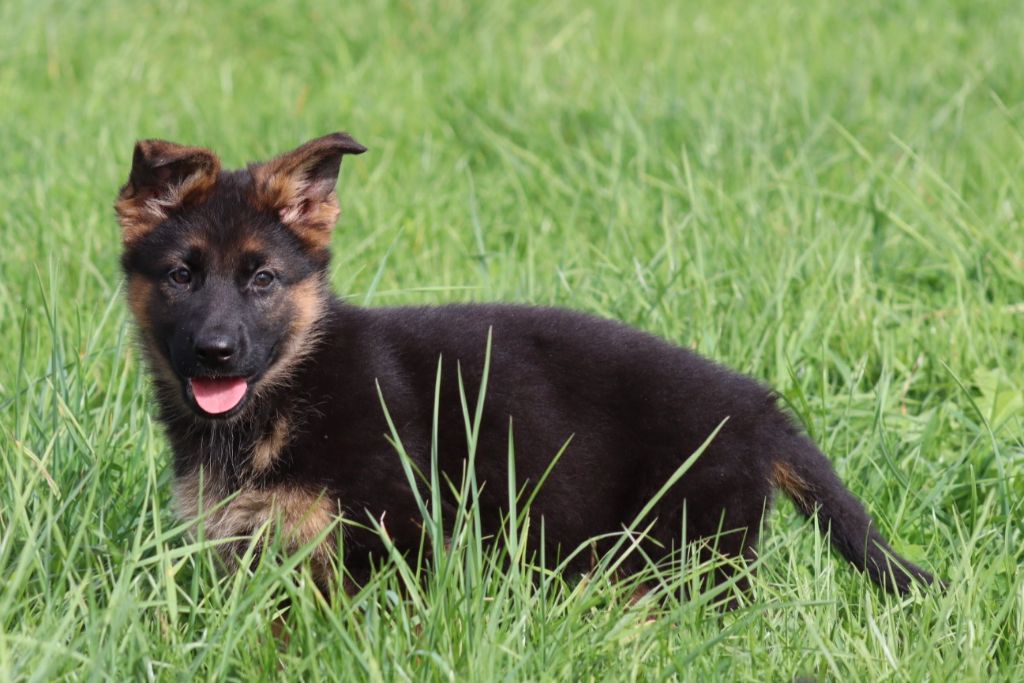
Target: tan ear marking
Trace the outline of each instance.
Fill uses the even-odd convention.
[[[127,183],[122,187],[115,205],[115,210],[122,228],[124,244],[129,245],[141,238],[166,219],[175,209],[203,201],[214,190],[220,171],[220,160],[210,151],[203,148],[185,146],[161,140],[143,140],[136,143],[130,175]]]
[[[336,185],[342,157],[346,154],[361,154],[367,149],[345,133],[335,133],[308,142],[295,149],[263,163],[249,166],[253,179],[253,202],[271,211],[305,243],[315,249],[325,249],[330,241],[330,232],[337,220],[340,212],[337,196]]]

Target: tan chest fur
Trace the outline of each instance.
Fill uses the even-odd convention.
[[[292,485],[261,487],[250,481],[231,489],[216,471],[201,469],[176,478],[173,485],[175,511],[181,519],[197,521],[196,531],[206,538],[216,540],[233,538],[258,542],[278,535],[285,549],[292,552],[309,544],[323,535],[339,516],[338,504],[323,491],[317,491]],[[252,466],[255,472],[265,472],[272,466],[287,437],[287,424],[280,419],[265,439],[258,443],[253,452]],[[335,534],[328,534],[311,553],[314,574],[321,578],[329,568],[331,556],[336,550]],[[230,567],[234,565],[237,546],[226,545],[223,554]]]

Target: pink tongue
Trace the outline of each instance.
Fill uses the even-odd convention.
[[[218,414],[230,411],[241,401],[247,391],[247,382],[242,378],[197,378],[191,378],[191,384],[194,397],[199,406],[206,412],[210,414]]]

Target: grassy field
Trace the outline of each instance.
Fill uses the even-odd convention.
[[[979,681],[1024,679],[1024,100],[1024,5],[1017,0],[934,2],[470,2],[166,2],[9,0],[0,4],[0,679],[159,680],[696,680]],[[948,592],[896,598],[882,594],[838,559],[787,502],[772,515],[750,605],[722,616],[705,599],[647,598],[631,608],[628,588],[600,573],[585,582],[540,574],[523,561],[501,570],[471,529],[421,582],[396,564],[360,593],[324,604],[291,561],[266,561],[251,575],[225,577],[215,570],[212,549],[192,538],[170,513],[169,458],[120,294],[119,237],[111,206],[138,137],[159,137],[214,147],[233,166],[339,128],[351,131],[371,152],[344,162],[332,281],[351,301],[378,305],[493,299],[561,305],[620,319],[698,350],[774,385],[903,553],[950,580]],[[286,641],[274,639],[269,628],[283,597],[291,598]]]

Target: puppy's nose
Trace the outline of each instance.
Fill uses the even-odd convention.
[[[195,353],[199,360],[210,366],[223,365],[232,359],[236,352],[237,342],[230,335],[219,333],[200,336],[195,341]]]

